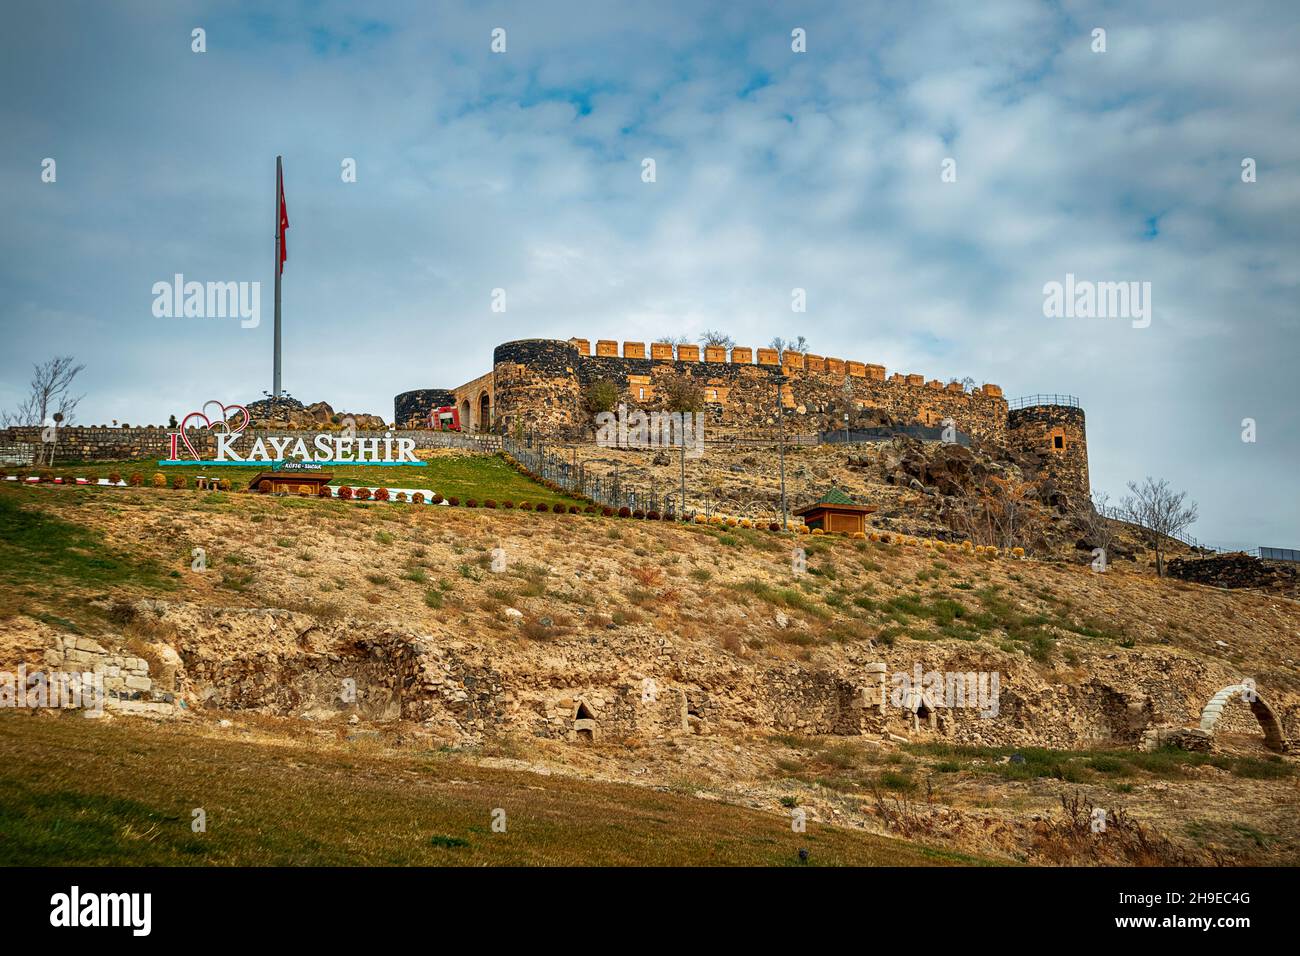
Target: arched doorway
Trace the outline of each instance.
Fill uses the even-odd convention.
[[[483,391],[479,399],[479,413],[477,421],[478,430],[486,432],[490,430],[492,425],[491,412],[491,402],[489,394]]]
[[[1212,732],[1225,707],[1236,697],[1247,703],[1264,733],[1266,746],[1273,751],[1283,751],[1285,746],[1280,723],[1275,713],[1254,688],[1241,684],[1223,688],[1215,694],[1203,709],[1199,726],[1202,731]]]
[[[459,411],[460,424],[462,432],[468,432],[473,430],[473,423],[471,417],[471,405],[469,400],[467,399],[462,401]]]

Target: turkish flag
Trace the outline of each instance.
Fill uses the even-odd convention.
[[[280,253],[279,269],[282,274],[287,255],[286,240],[286,231],[290,225],[287,216],[287,208],[284,194],[282,172],[279,178],[278,190],[279,194],[279,226],[278,237]]]

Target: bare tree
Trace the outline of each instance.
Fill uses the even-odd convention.
[[[809,348],[809,344],[804,336],[801,335],[791,340],[782,339],[781,337],[774,337],[769,344],[769,347],[777,351],[779,357],[783,359],[786,352],[791,351],[801,353],[806,353]]]
[[[699,339],[700,343],[705,346],[720,346],[729,349],[735,346],[734,340],[728,335],[719,331],[710,329],[707,329],[700,334]]]
[[[75,410],[84,395],[72,396],[70,389],[75,377],[85,368],[70,356],[57,356],[45,362],[34,366],[28,394],[13,411],[6,411],[0,414],[0,426],[51,426],[48,439],[43,431],[41,458],[53,464],[54,438],[58,426],[71,424],[75,416]]]
[[[1156,554],[1157,575],[1164,577],[1164,553],[1167,539],[1175,536],[1193,523],[1199,517],[1196,502],[1186,501],[1186,491],[1175,493],[1165,479],[1156,480],[1148,476],[1141,485],[1131,481],[1126,484],[1130,493],[1121,500],[1119,510],[1125,519],[1151,533]]]

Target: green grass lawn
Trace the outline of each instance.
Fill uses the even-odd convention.
[[[378,486],[430,489],[446,498],[456,497],[463,501],[468,498],[537,502],[575,504],[575,500],[547,489],[521,474],[498,455],[467,455],[460,456],[439,456],[429,460],[425,466],[330,466],[323,470],[333,475],[331,485]],[[140,473],[147,483],[155,473],[161,473],[170,478],[177,474],[185,476],[189,487],[197,475],[230,479],[233,491],[247,487],[252,478],[271,466],[158,466],[156,458],[110,463],[61,463],[53,470],[56,475],[103,478],[117,472],[125,480],[134,472]]]
[[[809,865],[966,865],[987,861],[809,821],[806,833],[793,833],[787,811],[769,814],[674,792],[485,768],[436,751],[382,751],[365,739],[343,749],[317,750],[304,745],[249,743],[233,728],[226,739],[209,738],[193,726],[122,720],[97,722],[70,715],[47,719],[3,712],[0,725],[0,865],[799,865],[798,849],[809,849]],[[195,808],[206,813],[206,833],[192,831]],[[505,833],[492,830],[496,810],[504,811]]]
[[[146,588],[167,588],[172,586],[161,569],[153,563],[108,547],[98,532],[39,508],[22,489],[0,490],[0,583],[22,585],[37,582],[48,585],[61,583],[87,585],[134,585]],[[66,494],[72,495],[80,492],[69,489]]]

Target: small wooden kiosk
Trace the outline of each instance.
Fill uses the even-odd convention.
[[[249,490],[255,492],[262,491],[262,481],[269,482],[268,493],[281,494],[309,494],[313,496],[319,496],[322,487],[329,484],[333,475],[322,471],[294,470],[260,472],[250,481]]]
[[[851,534],[861,532],[865,533],[865,516],[876,511],[876,506],[858,505],[844,492],[832,486],[817,503],[794,512],[796,516],[803,517],[805,525],[811,529],[821,529],[826,533],[842,533]]]

